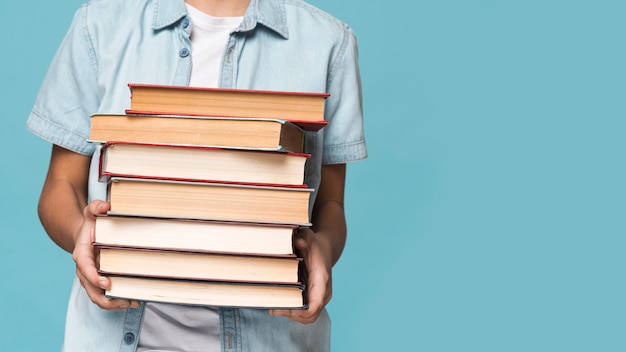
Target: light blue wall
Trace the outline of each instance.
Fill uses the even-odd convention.
[[[626,241],[626,169],[624,160],[626,124],[625,3],[621,1],[528,1],[459,0],[378,2],[313,0],[315,4],[351,24],[359,38],[370,159],[349,166],[347,205],[350,232],[348,245],[334,273],[334,297],[329,307],[334,320],[334,351],[625,351],[626,307],[624,277]],[[50,146],[25,131],[24,124],[45,70],[80,0],[56,1],[0,2],[0,16],[3,24],[0,75],[4,128],[0,129],[0,196],[2,200],[0,248],[0,298],[2,349],[9,351],[59,351],[67,296],[74,263],[46,237],[36,217],[36,201],[45,174]]]

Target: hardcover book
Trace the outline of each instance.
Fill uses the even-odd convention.
[[[150,179],[126,178],[112,177],[109,182],[107,193],[111,214],[174,218],[204,219],[251,222],[291,224],[309,226],[309,200],[312,188],[277,187],[199,182],[190,182]]]
[[[191,145],[268,150],[279,150],[297,152],[304,152],[304,130],[289,121],[273,119],[233,118],[201,116],[137,115],[103,114],[93,114],[91,118],[91,128],[89,140],[95,142],[130,142],[154,144],[168,144]],[[324,127],[323,122],[318,129]]]
[[[166,248],[188,250],[277,255],[283,256],[293,254],[292,235],[297,226],[292,225],[231,222],[200,220],[173,219],[101,215],[96,217],[95,234],[95,242],[117,246],[156,248]]]
[[[114,246],[95,243],[94,246],[99,249],[99,270],[104,274],[110,274],[184,279],[193,279],[217,281],[258,282],[285,283],[298,282],[298,267],[301,259],[294,255],[276,256],[242,254],[179,250],[161,248],[157,249],[151,248]]]
[[[324,120],[324,111],[325,101],[329,94],[312,92],[292,92],[261,90],[254,90],[177,86],[142,84],[131,84],[129,86],[131,93],[131,106],[126,112],[130,114],[138,113],[219,116],[256,118],[269,118],[287,120],[296,123],[304,122],[317,124]]]
[[[310,155],[297,153],[252,151],[248,150],[166,145],[156,145],[129,143],[115,143],[104,143],[100,157],[100,169],[101,181],[112,176],[171,179],[176,180],[203,181],[258,184],[303,187],[305,162]]]
[[[111,281],[111,288],[104,293],[110,297],[183,304],[234,307],[265,308],[288,308],[292,309],[307,308],[303,295],[304,288],[301,284],[283,285],[260,283],[235,283],[151,278],[147,277],[117,276],[108,276]]]

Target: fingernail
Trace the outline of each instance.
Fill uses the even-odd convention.
[[[101,279],[98,281],[100,288],[105,289],[107,288],[107,281],[105,279]]]

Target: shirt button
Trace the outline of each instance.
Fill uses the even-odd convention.
[[[132,345],[135,340],[135,335],[132,333],[129,332],[124,335],[124,342],[128,345]]]
[[[179,54],[181,57],[185,57],[189,56],[189,50],[186,48],[184,48],[180,50]]]
[[[182,22],[182,24],[183,28],[187,28],[189,26],[190,20],[186,17],[185,17]]]

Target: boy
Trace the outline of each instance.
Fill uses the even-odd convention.
[[[346,163],[365,158],[366,150],[363,136],[360,85],[355,37],[349,27],[330,16],[299,0],[114,0],[93,0],[78,10],[43,83],[27,124],[32,132],[53,143],[50,165],[41,195],[38,210],[42,224],[53,241],[72,255],[76,265],[76,278],[68,306],[64,351],[325,351],[329,349],[330,322],[324,308],[331,298],[332,265],[339,259],[346,237],[343,197]],[[330,124],[317,134],[307,133],[307,147],[312,156],[306,166],[306,184],[317,190],[312,197],[312,228],[294,235],[294,245],[308,266],[308,310],[270,310],[199,307],[141,302],[106,298],[103,292],[111,283],[97,273],[97,254],[92,246],[95,214],[106,212],[105,185],[97,180],[98,148],[86,141],[89,131],[89,116],[95,113],[122,113],[128,106],[129,95],[127,83],[141,83],[293,91],[329,92],[325,115]]]

